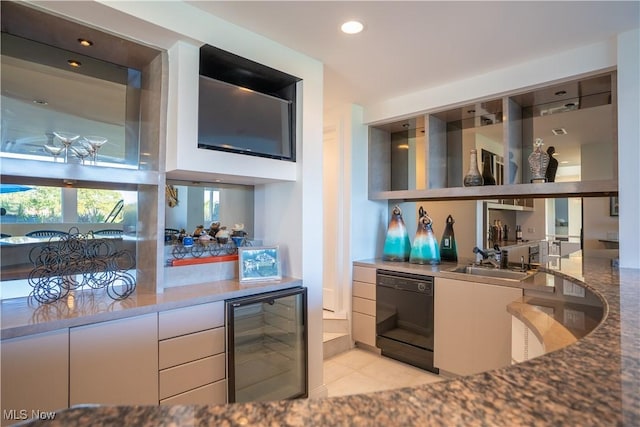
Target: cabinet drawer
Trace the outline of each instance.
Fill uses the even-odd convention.
[[[159,339],[165,339],[200,331],[216,328],[224,325],[224,301],[215,302],[160,312],[159,315]]]
[[[159,390],[159,396],[160,400],[164,399],[225,378],[225,354],[220,354],[160,371]]]
[[[195,360],[225,352],[225,328],[221,327],[165,340],[159,342],[159,369],[163,369],[189,362]]]
[[[355,281],[353,283],[353,296],[372,300],[376,300],[376,285],[374,284]]]
[[[360,342],[368,345],[372,347],[376,347],[376,324],[375,317],[355,312],[353,313],[352,334],[354,341]]]
[[[226,403],[226,390],[227,392],[226,380],[222,380],[189,391],[160,401],[160,404],[173,405],[177,405],[200,404],[204,405],[217,404],[222,404]]]
[[[353,266],[353,276],[352,280],[357,281],[376,284],[376,268],[363,267],[359,266]]]
[[[353,304],[352,309],[353,311],[375,317],[376,313],[376,302],[372,300],[365,299],[357,297],[353,297]]]

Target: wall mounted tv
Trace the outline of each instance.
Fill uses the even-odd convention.
[[[300,79],[211,46],[206,45],[200,48],[199,106],[198,119],[198,148],[224,151],[283,160],[295,161],[296,131],[296,86]]]

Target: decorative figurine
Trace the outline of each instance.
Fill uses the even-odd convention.
[[[420,206],[418,225],[416,235],[411,249],[409,262],[415,264],[440,264],[441,260],[438,243],[432,228],[432,220],[424,209]]]
[[[546,152],[542,151],[543,142],[543,138],[537,138],[534,143],[534,151],[529,155],[528,160],[530,168],[531,174],[531,183],[542,183],[546,181],[545,175],[549,162],[549,156]]]
[[[383,251],[383,260],[390,261],[408,261],[411,250],[411,245],[404,221],[403,220],[401,210],[397,204],[392,211],[389,223]]]
[[[547,153],[549,157],[549,163],[546,172],[545,176],[547,182],[555,182],[555,178],[558,167],[558,161],[552,156],[555,152],[555,146],[548,146]]]
[[[216,234],[215,236],[219,243],[224,244],[226,244],[230,235],[229,231],[228,231],[226,226],[222,226]]]
[[[218,231],[219,231],[220,227],[220,222],[212,222],[210,225],[208,232],[208,233],[210,236],[215,238]]]

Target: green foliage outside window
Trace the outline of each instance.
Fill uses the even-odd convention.
[[[34,186],[31,190],[19,192],[0,194],[0,206],[7,211],[2,217],[2,222],[11,223],[59,223],[63,222],[62,206],[63,202],[63,189],[58,187],[52,187]],[[123,192],[110,190],[89,189],[79,188],[77,192],[77,220],[69,222],[94,223],[100,223],[104,221],[119,200],[123,199]],[[122,211],[115,218],[114,223],[122,223],[123,219]]]

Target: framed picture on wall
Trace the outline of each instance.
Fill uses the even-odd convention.
[[[267,246],[263,247],[242,247],[238,248],[239,280],[242,282],[272,280],[279,280],[282,278],[281,273],[281,265],[280,254],[278,246]]]
[[[619,207],[619,203],[618,196],[614,196],[616,197],[610,197],[610,216],[618,216],[619,214],[619,210],[618,212]]]

